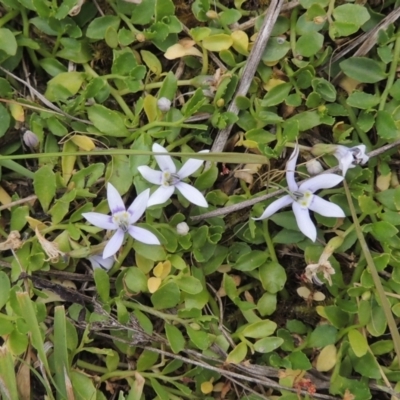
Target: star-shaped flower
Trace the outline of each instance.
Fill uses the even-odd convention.
[[[182,166],[178,172],[172,158],[168,155],[156,155],[155,158],[161,170],[162,171],[154,170],[147,166],[139,166],[138,169],[142,176],[149,182],[160,186],[150,197],[147,206],[150,206],[164,203],[170,198],[176,189],[189,201],[196,205],[203,207],[208,207],[208,204],[201,192],[192,186],[182,181],[184,179],[199,169],[203,163],[203,160],[195,159],[190,159]],[[167,153],[166,149],[155,142],[152,147],[152,152],[163,153]],[[209,150],[204,150],[199,153],[205,153]]]
[[[316,240],[317,233],[316,228],[310,217],[309,210],[315,211],[323,216],[330,217],[345,217],[343,210],[337,205],[325,200],[314,194],[317,190],[331,188],[342,182],[344,178],[334,174],[323,174],[307,180],[299,185],[295,182],[294,174],[297,160],[299,153],[299,149],[297,145],[294,151],[286,166],[286,178],[290,194],[286,195],[270,204],[259,218],[253,218],[256,220],[260,220],[268,218],[282,208],[291,205],[299,228],[302,233],[313,241]]]
[[[142,216],[147,206],[150,190],[148,189],[139,194],[127,210],[120,195],[114,186],[110,183],[107,184],[107,198],[109,206],[111,212],[111,216],[95,212],[90,212],[82,214],[89,222],[98,227],[109,230],[116,230],[116,232],[109,241],[105,247],[103,253],[103,259],[113,256],[118,251],[122,244],[126,233],[128,233],[135,239],[146,244],[159,245],[160,243],[157,237],[152,233],[145,229],[134,225]]]
[[[348,169],[354,168],[357,164],[364,164],[369,161],[369,156],[365,155],[366,147],[364,144],[360,145],[349,148],[345,146],[341,145],[336,145],[333,154],[339,162],[339,167],[342,171],[342,175],[345,176]]]
[[[88,258],[92,266],[93,270],[98,269],[102,269],[107,271],[111,269],[114,263],[114,259],[112,256],[104,259],[101,255],[93,255],[89,257]]]

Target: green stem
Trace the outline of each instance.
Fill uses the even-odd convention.
[[[139,90],[140,91],[156,89],[161,88],[163,84],[163,81],[159,82],[156,82],[144,84],[140,85]],[[177,86],[193,86],[193,82],[190,78],[189,80],[180,80],[177,82]],[[132,92],[128,89],[123,89],[119,91],[117,92],[122,96],[130,93]]]
[[[290,24],[290,43],[293,56],[295,58],[297,54],[295,49],[296,47],[296,27],[298,12],[298,7],[296,7],[291,11]]]
[[[132,120],[134,120],[135,116],[118,91],[109,84],[110,93],[114,98],[117,102],[126,115],[128,117]],[[88,65],[90,64],[83,64],[85,71],[93,77],[99,77],[99,75]]]
[[[268,219],[264,220],[263,221],[263,233],[268,249],[269,250],[272,261],[279,263],[274,247],[271,236],[270,235],[268,225]]]
[[[34,177],[34,173],[11,159],[7,160],[1,159],[0,162],[0,166],[7,168],[29,179],[33,179]]]
[[[400,56],[400,36],[398,36],[395,42],[394,50],[393,53],[393,57],[389,71],[388,77],[386,81],[386,85],[384,90],[381,96],[381,100],[379,106],[379,110],[383,110],[386,104],[386,101],[397,74],[397,70]]]
[[[120,268],[133,246],[133,242],[134,240],[129,234],[126,243],[123,248],[123,250],[119,255],[117,261],[113,266],[109,273],[110,275],[111,276],[115,274]]]
[[[361,228],[352,199],[350,191],[346,181],[343,182],[347,199],[351,212],[357,235],[373,279],[375,286],[378,295],[387,321],[394,345],[398,363],[400,368],[400,335],[394,318],[392,313],[390,304],[387,298],[381,281],[372,257],[369,249],[362,232]]]
[[[166,147],[167,151],[171,151],[177,147],[181,146],[181,145],[185,144],[194,138],[195,135],[193,134],[189,134],[173,142],[169,145]]]
[[[177,322],[183,324],[181,325],[185,325],[191,322],[191,319],[185,320],[180,318],[176,315],[163,313],[154,309],[154,308],[146,306],[137,302],[123,301],[123,303],[127,308],[134,309],[153,315],[163,320],[169,320]]]
[[[29,22],[25,8],[21,7],[21,10],[20,10],[22,18],[23,24],[23,34],[28,40],[30,36],[29,33]],[[35,67],[35,69],[41,70],[41,67],[38,61],[37,57],[35,53],[31,48],[27,47],[26,49],[30,57],[32,62]]]
[[[206,75],[208,71],[208,52],[205,48],[201,46],[202,47],[203,59],[202,58],[203,63],[201,73],[201,75]]]
[[[361,129],[358,125],[356,116],[352,108],[347,103],[343,96],[339,96],[338,100],[341,105],[345,108],[348,113],[348,116],[351,124],[354,128],[357,133],[359,138],[362,143],[366,145],[367,149],[370,150],[372,149],[372,145],[367,134],[363,131]]]
[[[4,26],[5,24],[11,20],[12,20],[21,12],[18,10],[13,10],[9,12],[2,17],[0,19],[0,27]]]

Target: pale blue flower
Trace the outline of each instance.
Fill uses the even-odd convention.
[[[253,218],[256,220],[260,220],[268,218],[282,208],[291,205],[299,228],[302,233],[313,241],[316,240],[317,233],[316,228],[310,217],[309,210],[314,211],[323,216],[330,217],[345,217],[343,210],[337,205],[325,200],[314,194],[317,190],[331,188],[342,182],[344,178],[335,174],[323,174],[309,179],[298,185],[295,180],[294,175],[297,160],[299,153],[298,145],[294,151],[286,166],[286,178],[290,194],[286,195],[270,204],[259,218]]]
[[[161,170],[162,171],[154,170],[147,166],[139,166],[138,169],[142,176],[149,182],[160,186],[149,198],[148,206],[156,205],[165,203],[172,195],[176,188],[187,200],[196,205],[203,207],[208,207],[208,203],[203,195],[199,190],[188,184],[182,181],[200,168],[204,161],[197,159],[190,159],[177,171],[174,163],[172,159],[169,155],[156,155],[155,158]],[[156,153],[167,153],[166,149],[155,142],[152,147],[152,151]],[[200,152],[201,153],[208,152],[208,149]]]
[[[83,217],[95,226],[109,230],[117,230],[105,247],[103,253],[103,259],[113,256],[118,251],[122,244],[126,233],[130,235],[135,239],[143,243],[153,245],[159,245],[160,243],[157,237],[149,231],[143,228],[134,225],[142,216],[146,209],[149,196],[150,190],[148,189],[139,194],[127,210],[120,195],[114,186],[110,183],[107,184],[107,198],[109,206],[111,212],[111,216],[95,212],[82,213]]]
[[[341,145],[336,145],[333,154],[337,159],[339,163],[339,167],[342,171],[342,175],[345,176],[348,169],[354,168],[357,164],[364,164],[369,161],[369,156],[365,155],[366,147],[364,144],[360,145],[349,148],[345,146]]]
[[[115,261],[113,256],[104,259],[101,255],[93,255],[89,257],[88,258],[92,266],[93,270],[98,269],[102,269],[107,271],[111,269]]]

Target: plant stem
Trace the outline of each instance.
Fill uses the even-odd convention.
[[[271,236],[270,235],[268,227],[268,219],[264,220],[263,221],[263,233],[268,249],[269,250],[272,261],[279,263],[274,247]]]
[[[362,232],[352,199],[350,191],[346,181],[343,182],[343,183],[354,223],[358,238],[360,243],[374,282],[376,290],[380,300],[387,321],[394,345],[398,363],[400,368],[400,335],[394,318],[392,313],[390,304],[385,294],[384,289],[366,241]]]
[[[16,17],[20,12],[19,10],[13,10],[4,15],[0,18],[0,27],[4,26],[5,24]]]

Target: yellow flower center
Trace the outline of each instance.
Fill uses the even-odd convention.
[[[162,185],[167,187],[173,185],[175,185],[179,180],[179,178],[177,174],[173,174],[168,171],[163,171],[162,176]]]
[[[303,208],[309,208],[313,198],[313,194],[309,191],[304,191],[306,192],[301,192],[301,193],[302,196],[297,196],[296,202]],[[300,193],[296,193],[296,194],[300,194]]]
[[[129,220],[130,215],[129,214],[127,211],[121,211],[114,214],[113,213],[112,219],[115,224],[118,225],[119,228],[125,232],[127,231],[130,225]]]

